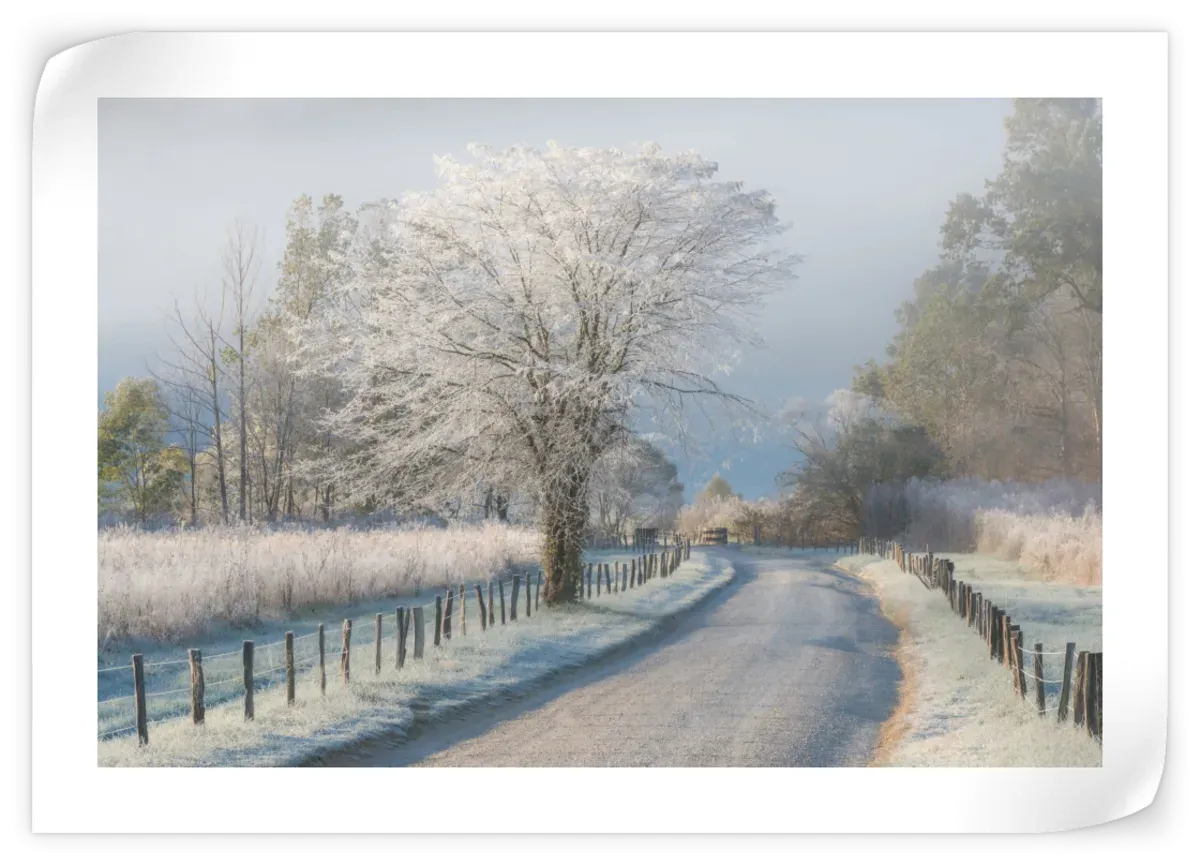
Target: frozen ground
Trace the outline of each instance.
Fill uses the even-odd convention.
[[[891,561],[872,556],[853,556],[839,559],[837,565],[863,576],[874,588],[886,613],[903,628],[899,657],[906,678],[900,713],[888,730],[878,759],[881,764],[901,766],[1099,766],[1102,758],[1100,746],[1070,723],[1058,724],[1051,710],[1041,719],[1036,711],[1031,680],[1026,702],[1014,694],[1010,672],[990,658],[980,636],[951,611],[941,591],[928,591],[916,577],[905,573]],[[1045,582],[1036,573],[1013,563],[967,554],[939,554],[954,560],[956,578],[968,583],[1005,610],[1023,630],[1027,650],[1042,641],[1046,653],[1061,652],[1066,641],[1075,641],[1079,650],[1101,650],[1101,589]],[[1061,654],[1046,654],[1047,708],[1056,707],[1062,668]],[[1032,659],[1027,660],[1027,673],[1031,675]]]
[[[394,617],[385,616],[381,676],[373,674],[374,611],[394,610],[394,605],[365,605],[327,622],[327,696],[320,696],[315,671],[315,641],[307,635],[317,621],[292,620],[298,671],[296,703],[288,708],[281,685],[282,671],[265,672],[282,663],[282,645],[256,647],[256,675],[255,721],[243,722],[240,681],[240,634],[237,654],[220,657],[217,650],[205,658],[206,691],[214,693],[201,728],[178,714],[186,708],[187,690],[150,702],[150,746],[141,748],[128,733],[103,739],[97,744],[99,765],[292,765],[372,737],[403,734],[414,722],[450,717],[470,706],[502,701],[530,689],[559,670],[581,666],[656,627],[665,618],[686,609],[734,577],[729,562],[697,552],[669,578],[657,579],[622,594],[600,595],[572,609],[551,611],[542,607],[526,620],[524,592],[520,593],[518,620],[502,627],[497,607],[494,626],[480,632],[478,607],[471,591],[467,608],[468,635],[460,636],[457,612],[453,639],[439,650],[432,646],[432,613],[427,612],[425,659],[411,659],[412,639],[408,640],[409,659],[402,670],[396,671]],[[126,696],[101,705],[103,726],[107,706],[109,730],[131,722],[132,701],[128,696],[128,664],[99,678],[115,677],[114,691],[125,690]],[[338,670],[341,617],[354,618],[350,687],[343,687]],[[185,688],[186,666],[152,667],[156,680],[147,690],[163,690],[171,675]],[[146,659],[178,660],[178,648]],[[595,555],[596,560],[627,561],[628,555]],[[273,642],[283,635],[277,625],[267,638]],[[218,687],[208,684],[238,678]],[[411,596],[398,603],[413,604]]]
[[[862,766],[872,757],[882,722],[891,715],[900,674],[892,657],[896,632],[858,580],[831,569],[832,555],[750,555],[731,548],[711,554],[729,557],[737,574],[730,585],[675,620],[669,637],[570,676],[507,706],[493,707],[439,726],[410,740],[381,740],[321,759],[322,764],[340,766]]]

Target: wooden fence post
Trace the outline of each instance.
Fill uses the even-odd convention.
[[[1035,642],[1034,647],[1033,674],[1035,681],[1035,696],[1039,716],[1044,718],[1045,710],[1044,668],[1043,661],[1043,644],[1039,642]]]
[[[204,683],[201,650],[197,649],[189,649],[188,653],[190,677],[190,705],[193,724],[199,725],[204,723]]]
[[[488,624],[494,626],[495,622],[494,609],[494,587],[495,585],[493,580],[489,580],[488,585],[487,616]]]
[[[443,604],[442,597],[439,595],[435,597],[435,615],[434,619],[435,623],[433,638],[433,643],[434,647],[439,647],[441,643],[441,639],[443,612]]]
[[[244,720],[253,720],[254,716],[254,679],[253,675],[254,659],[254,641],[244,641],[242,657],[243,665],[244,707]]]
[[[487,625],[487,609],[483,595],[482,587],[478,583],[474,585],[479,607],[480,622],[481,626],[481,631],[486,631]]]
[[[514,575],[512,583],[510,609],[510,620],[514,622],[518,620],[518,606],[520,583],[520,575]]]
[[[525,578],[525,595],[526,617],[529,618],[532,614],[532,588],[531,575],[526,571]]]
[[[542,590],[542,572],[539,570],[537,574],[537,583],[534,594],[534,605],[535,611],[538,609],[540,601],[540,597]]]
[[[621,576],[620,591],[624,593],[627,589],[628,573],[628,563],[623,563],[620,565],[621,571]]]
[[[295,698],[295,678],[294,655],[294,635],[291,630],[285,633],[285,686],[286,702],[289,706],[294,704]]]
[[[412,623],[414,639],[414,647],[413,654],[414,660],[419,660],[423,659],[423,655],[425,642],[424,606],[414,606],[412,609]]]
[[[1005,638],[1005,629],[1004,625],[1005,617],[1005,609],[993,607],[993,646],[994,652],[993,656],[999,664],[1004,664],[1004,655],[1003,642]]]
[[[407,623],[406,618],[406,609],[402,605],[395,608],[396,630],[396,669],[401,670],[404,665],[406,650]]]
[[[378,676],[381,672],[381,664],[382,656],[381,652],[382,642],[382,613],[377,613],[375,617],[374,646],[374,658],[375,674]]]
[[[134,684],[135,725],[140,747],[149,743],[144,677],[143,654],[132,654],[132,664]]]
[[[319,682],[320,692],[323,697],[326,691],[326,665],[325,656],[326,652],[325,641],[325,630],[322,622],[318,626],[318,642]]]
[[[444,618],[442,623],[443,631],[443,639],[448,642],[452,637],[452,631],[454,595],[453,588],[449,586],[446,591],[446,595],[444,609]]]
[[[1101,716],[1102,653],[1090,651],[1087,655],[1086,674],[1086,681],[1084,691],[1084,702],[1085,727],[1090,737],[1101,738],[1102,729]]]
[[[352,620],[347,618],[343,623],[340,667],[344,686],[350,682],[350,651],[352,631]]]
[[[1064,660],[1064,666],[1057,710],[1057,720],[1064,723],[1067,718],[1071,686],[1071,674],[1074,661],[1075,647],[1075,642],[1068,642],[1065,647]]]
[[[506,610],[506,602],[503,585],[503,581],[501,581],[498,588],[499,600],[500,601],[499,605],[501,616],[501,625],[505,625],[507,623]]]
[[[603,566],[604,568],[606,590],[606,594],[611,594],[612,590],[611,569],[609,563],[605,562]]]
[[[1027,689],[1024,669],[1023,632],[1017,626],[1013,638],[1013,650],[1015,683],[1017,686],[1017,690],[1023,700],[1026,698]]]
[[[465,584],[460,583],[458,597],[458,601],[460,609],[460,632],[462,636],[466,636],[467,632],[467,618],[466,599]]]
[[[1076,659],[1075,678],[1073,694],[1074,712],[1074,726],[1083,726],[1085,719],[1085,711],[1084,702],[1086,667],[1089,653],[1085,651],[1078,651]]]

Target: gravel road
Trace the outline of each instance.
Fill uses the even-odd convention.
[[[437,725],[406,742],[378,742],[325,758],[321,765],[358,766],[865,766],[896,698],[900,672],[890,654],[897,634],[858,581],[829,567],[831,556],[774,557],[731,551],[726,554],[736,567],[733,583],[678,619],[670,633],[648,645],[563,679],[552,687],[501,707]]]

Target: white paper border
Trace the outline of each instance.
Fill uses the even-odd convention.
[[[513,832],[518,831],[779,832],[1031,831],[1080,827],[1123,816],[1150,804],[1162,774],[1166,738],[1167,436],[1167,55],[1165,34],[415,33],[343,34],[135,35],[92,42],[54,57],[42,78],[35,112],[33,184],[33,827],[35,831]],[[402,802],[394,770],[337,770],[353,779],[326,778],[327,789],[354,789],[345,806],[323,804],[321,822],[303,818],[305,795],[292,770],[102,770],[96,767],[91,649],[95,626],[94,415],[96,378],[97,98],[297,96],[1007,97],[1102,96],[1105,104],[1105,262],[1107,281],[1105,460],[1105,753],[1103,769],[852,769],[423,770],[406,775]],[[235,800],[234,791],[254,795],[254,809],[227,808],[219,821],[197,820],[187,801]],[[611,803],[621,819],[596,820],[598,803]]]

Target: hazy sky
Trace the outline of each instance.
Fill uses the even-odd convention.
[[[265,259],[257,290],[264,297],[273,287],[283,246],[286,210],[299,194],[341,193],[349,207],[435,185],[431,156],[446,153],[464,156],[467,143],[622,147],[654,140],[668,150],[694,149],[719,164],[718,178],[767,189],[776,197],[780,218],[792,225],[783,242],[804,259],[793,287],[769,300],[760,323],[768,348],[748,355],[725,384],[773,413],[794,396],[818,403],[833,389],[848,385],[854,365],[880,354],[895,330],[894,310],[910,293],[913,279],[937,259],[938,231],[949,200],[962,191],[977,192],[1000,168],[1007,100],[184,100],[102,100],[99,111],[99,393],[126,375],[144,375],[156,352],[167,350],[163,322],[175,296],[187,301],[195,289],[218,286],[218,260],[227,226],[237,216],[261,228]],[[760,442],[737,441],[731,434],[710,435],[707,452],[676,456],[690,495],[718,469],[747,498],[775,493],[775,475],[796,457],[783,433],[769,430]]]

